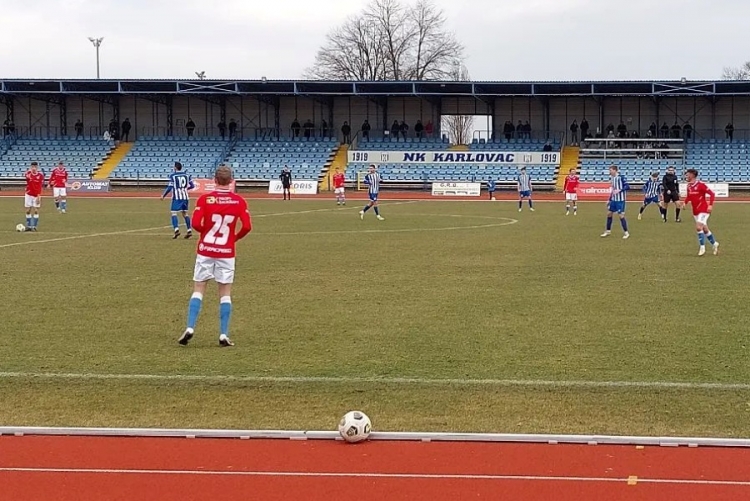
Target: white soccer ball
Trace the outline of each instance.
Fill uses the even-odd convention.
[[[363,441],[368,439],[371,432],[371,420],[367,415],[360,411],[350,411],[343,416],[339,423],[338,428],[340,435],[346,442],[355,443]]]
[[[16,231],[19,232],[24,232],[25,230],[25,226],[22,224],[18,224],[16,227]]]

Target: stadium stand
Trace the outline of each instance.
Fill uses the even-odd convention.
[[[50,139],[46,140],[24,139],[18,139],[15,143],[11,144],[6,152],[0,158],[0,177],[22,177],[31,161],[37,161],[44,172],[49,173],[59,161],[64,161],[72,178],[89,178],[92,174],[110,153],[114,147],[114,142],[98,139]]]
[[[742,141],[732,142],[728,140],[701,139],[690,145],[687,151],[686,164],[690,167],[699,169],[702,179],[713,182],[744,183],[750,183],[750,165],[748,161],[749,143]]]
[[[228,154],[225,160],[232,166],[238,179],[255,180],[266,180],[277,179],[280,171],[284,165],[288,165],[295,179],[318,180],[332,162],[339,144],[335,139],[310,138],[308,141],[305,137],[292,139],[284,138],[277,140],[241,140],[237,142]]]
[[[667,140],[601,138],[584,141],[581,151],[581,182],[603,182],[609,180],[609,167],[614,164],[618,166],[622,174],[632,183],[637,185],[646,181],[652,172],[656,171],[663,174],[668,166],[675,166],[679,170],[685,168],[685,159],[689,148],[687,143],[680,139],[667,139]]]
[[[395,182],[465,181],[470,182],[485,181],[491,178],[500,183],[513,183],[518,175],[518,166],[446,164],[400,164],[380,164],[379,169],[384,181]],[[359,141],[358,150],[381,151],[417,150],[422,151],[447,150],[450,146],[447,140],[436,138],[407,139],[399,138],[398,140],[376,139],[369,141]],[[470,150],[511,151],[541,151],[546,141],[534,139],[513,139],[509,141],[487,142],[483,140],[475,140],[470,146]],[[555,179],[555,168],[541,165],[527,165],[527,171],[537,183],[553,183]],[[365,170],[366,163],[352,162],[352,169],[347,169],[347,181],[357,181],[357,175]],[[560,151],[559,141],[549,141],[553,151]]]
[[[111,174],[112,179],[165,179],[172,170],[175,161],[179,161],[194,177],[203,177],[210,176],[215,166],[225,158],[232,143],[219,137],[200,138],[168,137],[145,137],[138,140],[133,147]]]

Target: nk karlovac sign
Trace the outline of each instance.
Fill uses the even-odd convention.
[[[377,164],[381,163],[402,164],[464,164],[487,165],[559,165],[561,157],[560,152],[522,152],[498,151],[367,151],[349,150],[348,155],[348,163],[372,163]]]

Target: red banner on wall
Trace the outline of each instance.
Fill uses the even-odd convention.
[[[611,188],[610,183],[594,182],[580,182],[578,189],[578,198],[582,200],[608,200],[610,195],[610,190]]]
[[[202,194],[209,193],[216,190],[216,185],[214,179],[192,179],[195,186],[194,190],[191,190],[191,193]],[[236,191],[236,183],[234,180],[231,182],[230,189],[232,192]]]

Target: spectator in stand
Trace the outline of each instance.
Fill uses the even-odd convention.
[[[503,132],[506,140],[508,141],[512,138],[514,131],[514,127],[510,121],[506,121],[504,125]]]
[[[675,139],[677,139],[681,138],[682,134],[682,127],[679,125],[677,120],[675,120],[675,122],[671,128],[671,137]]]
[[[322,137],[324,138],[328,138],[329,136],[329,127],[327,122],[324,118],[321,123],[321,127]]]
[[[663,138],[668,138],[669,136],[669,127],[666,122],[663,122],[663,124],[660,129],[660,137]]]
[[[531,137],[531,126],[528,120],[524,123],[523,128],[523,134],[525,138],[530,139]]]
[[[188,137],[192,137],[194,133],[196,126],[192,119],[193,118],[188,118],[188,120],[185,125],[187,132]]]
[[[627,136],[627,127],[623,121],[621,120],[617,128],[617,137],[620,138],[626,138]]]
[[[588,122],[585,116],[580,125],[581,139],[581,140],[585,140],[588,136],[588,134],[590,127]]]
[[[230,140],[234,139],[236,135],[237,125],[236,121],[233,119],[231,119],[228,125],[229,137]]]
[[[404,139],[407,139],[409,127],[403,119],[399,127],[401,134]]]
[[[425,127],[425,133],[427,136],[428,137],[432,137],[434,130],[433,122],[430,120],[429,120]]]
[[[351,128],[347,121],[344,121],[343,126],[342,124],[341,130],[343,138],[343,142],[346,144],[350,144],[351,142]]]
[[[8,137],[9,133],[9,121],[7,118],[3,123],[3,138]]]
[[[227,126],[224,120],[222,118],[217,125],[220,135],[222,139],[225,139],[226,135],[226,130]]]
[[[83,131],[84,127],[83,123],[81,119],[78,119],[75,124],[74,126],[76,134],[76,139],[80,139],[83,135]],[[8,125],[4,125],[4,132],[7,137],[7,126]],[[5,124],[9,122],[6,120]]]
[[[125,142],[129,142],[129,133],[132,127],[131,123],[128,118],[126,118],[121,125],[122,135],[123,141]]]
[[[415,134],[417,138],[422,138],[424,129],[421,120],[417,120],[417,121],[414,128]]]
[[[731,142],[733,139],[734,128],[733,123],[729,122],[725,128],[726,138]]]
[[[523,139],[524,135],[523,134],[523,124],[521,120],[518,120],[518,122],[516,126],[516,135],[515,137],[519,139]]]
[[[369,123],[368,119],[365,119],[361,127],[361,134],[363,138],[368,139],[370,134],[371,129],[371,125]]]
[[[690,140],[692,136],[692,126],[687,121],[683,127],[683,136],[685,140]]]
[[[296,117],[292,122],[291,127],[293,137],[299,137],[301,129],[300,123],[298,121]]]
[[[116,141],[120,140],[119,139],[119,125],[116,119],[112,118],[109,124],[109,131],[111,140]]]
[[[579,137],[578,133],[579,131],[579,127],[576,119],[574,119],[574,120],[570,126],[571,138],[570,143],[573,145],[578,145],[579,143]]]
[[[306,139],[310,139],[313,135],[314,127],[314,123],[309,119],[303,124],[304,132],[304,136]]]
[[[16,129],[15,124],[13,120],[10,120],[8,126],[9,136],[12,138],[14,138],[16,134]]]
[[[399,134],[400,130],[400,126],[397,120],[394,120],[392,124],[390,129],[390,133],[392,140],[398,139]]]
[[[657,135],[657,126],[656,122],[652,122],[650,126],[649,127],[649,131],[651,135],[650,137],[656,137]]]
[[[545,152],[549,152],[553,151],[552,148],[552,147],[548,140],[544,145],[543,150]]]
[[[614,134],[615,130],[615,127],[613,123],[609,123],[605,130],[607,138],[608,137],[610,132]]]

